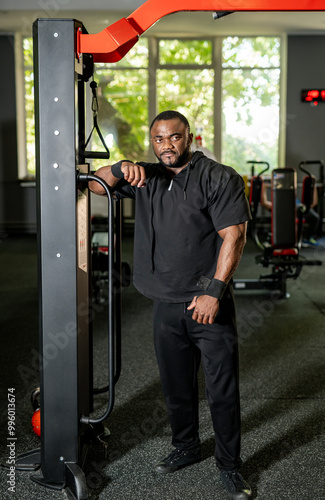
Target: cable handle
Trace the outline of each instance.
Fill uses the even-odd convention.
[[[109,395],[107,408],[103,415],[97,418],[91,418],[88,416],[81,416],[80,422],[83,424],[98,424],[104,421],[109,416],[113,409],[115,392],[114,387],[115,358],[114,351],[114,295],[113,276],[114,254],[114,207],[113,196],[110,188],[106,182],[99,177],[92,174],[78,173],[78,181],[83,182],[96,181],[104,188],[108,198],[108,360],[109,364],[108,377]]]
[[[98,83],[93,80],[94,81],[90,82],[90,87],[92,90],[93,97],[92,100],[92,104],[91,108],[93,112],[97,114],[98,110],[99,110],[98,95]]]
[[[99,108],[98,95],[98,84],[94,80],[90,83],[90,87],[93,95],[91,108],[93,113],[93,126],[88,138],[85,143],[84,150],[82,156],[85,159],[110,159],[110,152],[103,136],[99,127],[97,118]],[[88,147],[89,142],[95,129],[103,146],[104,146],[105,152],[100,152],[86,151],[87,145]]]

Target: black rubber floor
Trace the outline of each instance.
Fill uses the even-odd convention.
[[[288,283],[289,298],[278,300],[268,292],[237,292],[236,296],[240,349],[242,418],[243,431],[242,450],[243,465],[242,472],[253,488],[255,498],[262,500],[325,500],[325,317],[325,266],[304,268],[298,279]],[[106,424],[111,434],[106,451],[99,443],[90,445],[84,470],[92,500],[226,500],[228,496],[218,478],[213,459],[213,435],[208,407],[204,395],[204,383],[201,375],[200,423],[203,458],[202,462],[173,474],[162,476],[155,474],[152,465],[170,452],[170,433],[161,393],[158,373],[153,348],[151,322],[151,301],[141,296],[132,285],[123,290],[123,307],[122,372],[117,386],[115,407]],[[39,447],[39,439],[32,432],[30,420],[33,412],[30,402],[31,391],[38,385],[37,353],[38,349],[38,300],[36,242],[34,236],[1,238],[0,243],[1,366],[1,407],[0,438],[2,463],[11,455],[8,445],[8,390],[15,388],[16,434],[17,439],[15,451],[17,455]],[[15,471],[15,493],[9,490],[8,470],[1,469],[1,499],[66,499],[64,491],[53,491],[37,485],[29,479],[30,473]],[[105,329],[106,311],[97,306],[95,317],[94,353],[95,385],[104,384],[107,371]],[[255,265],[256,247],[249,241],[236,277],[252,278],[269,271]],[[302,250],[307,257],[325,260],[325,247]],[[100,408],[105,402],[105,395],[96,396],[96,407]],[[125,259],[130,259],[131,244],[127,241]]]

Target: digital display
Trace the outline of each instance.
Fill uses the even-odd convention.
[[[311,102],[309,103],[318,102],[325,102],[325,89],[307,89],[301,91],[301,100],[304,102]]]

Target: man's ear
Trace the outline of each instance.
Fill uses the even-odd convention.
[[[193,133],[190,133],[189,136],[189,143],[192,144],[193,140]]]

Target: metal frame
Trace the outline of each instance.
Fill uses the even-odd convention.
[[[271,3],[266,0],[181,0],[176,1],[172,0],[168,0],[164,2],[160,2],[156,0],[148,0],[135,11],[128,18],[123,18],[118,21],[97,34],[85,35],[80,32],[77,42],[77,49],[78,53],[91,53],[94,57],[94,62],[116,62],[123,58],[126,53],[134,46],[140,36],[152,26],[156,22],[163,17],[170,14],[183,11],[215,11],[223,14],[239,11],[325,11],[324,0],[273,0]]]
[[[76,34],[85,30],[79,21],[68,19],[39,19],[34,24],[35,113],[36,147],[39,304],[39,312],[41,448],[21,455],[16,462],[16,470],[40,470],[39,474],[30,476],[33,481],[48,488],[60,490],[65,489],[69,497],[81,500],[88,498],[86,479],[82,470],[89,440],[106,434],[101,422],[112,412],[114,402],[114,386],[120,375],[120,297],[115,298],[113,283],[114,243],[114,207],[112,194],[104,181],[89,174],[89,165],[84,163],[88,157],[109,157],[109,152],[97,153],[85,151],[85,87],[94,70],[90,55],[78,56],[75,49]],[[108,231],[109,237],[108,278],[108,385],[98,392],[108,392],[108,405],[103,415],[97,418],[89,418],[93,408],[92,337],[91,322],[90,202],[87,186],[89,180],[100,182],[106,191],[108,199]],[[116,262],[121,267],[119,246]],[[118,351],[114,350],[117,339]],[[120,224],[116,226],[119,234]],[[116,211],[119,218],[119,206]]]
[[[58,20],[40,19],[34,23],[34,36],[35,56],[34,61],[35,77],[36,154],[38,231],[40,330],[41,426],[40,475],[31,476],[34,481],[53,489],[67,488],[79,499],[88,498],[86,483],[81,467],[84,451],[82,444],[84,429],[80,425],[80,414],[89,414],[91,407],[91,394],[90,387],[92,376],[89,322],[89,263],[88,259],[89,233],[89,202],[86,187],[77,186],[76,178],[77,154],[79,143],[78,131],[79,121],[83,122],[82,110],[78,108],[78,96],[80,89],[77,75],[82,73],[82,61],[76,59],[75,42],[77,30],[83,29],[81,23],[73,20]]]

